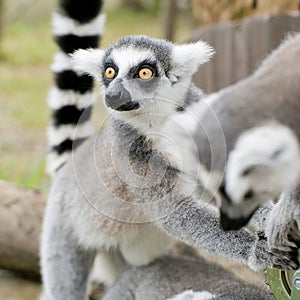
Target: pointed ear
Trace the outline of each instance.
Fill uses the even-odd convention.
[[[101,72],[102,62],[104,54],[104,51],[99,49],[90,49],[86,50],[80,49],[71,54],[72,62],[74,69],[80,73],[85,73],[90,75],[94,77],[99,80],[101,80]]]
[[[195,43],[184,44],[180,45],[174,45],[173,51],[172,60],[171,74],[177,77],[190,75],[191,76],[198,70],[199,66],[209,61],[212,56],[213,56],[214,52],[213,48],[203,41],[199,41]]]

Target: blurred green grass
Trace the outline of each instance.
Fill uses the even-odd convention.
[[[44,191],[48,190],[50,180],[44,172],[46,149],[46,129],[49,113],[46,104],[48,90],[52,83],[51,73],[49,67],[56,49],[51,34],[50,17],[33,20],[21,20],[5,27],[1,35],[0,54],[0,103],[1,107],[0,114],[0,179],[9,181],[30,188],[40,189]],[[160,17],[151,9],[139,13],[126,9],[107,9],[107,20],[101,47],[105,47],[123,36],[133,34],[144,34],[159,38],[162,36],[162,23]],[[177,28],[176,41],[183,41],[188,39],[191,32],[190,23],[184,18],[179,18]]]

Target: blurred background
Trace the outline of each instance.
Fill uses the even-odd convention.
[[[214,62],[198,74],[194,81],[207,92],[212,92],[234,82],[250,73],[270,50],[275,47],[289,29],[300,31],[300,22],[297,13],[300,0],[153,0],[106,0],[104,8],[107,19],[101,47],[106,47],[113,42],[126,35],[143,34],[158,38],[166,38],[178,43],[203,38],[217,48],[217,54]],[[55,1],[39,0],[0,0],[0,168],[0,180],[8,181],[20,186],[39,190],[46,194],[49,188],[50,180],[45,174],[46,130],[49,114],[46,104],[48,90],[52,83],[52,75],[49,68],[56,49],[51,33],[51,13],[56,4]],[[11,273],[0,271],[0,299],[7,300],[36,299],[40,286],[38,282],[27,281],[17,277]],[[105,113],[100,98],[92,118],[97,122],[104,117]],[[283,17],[279,22],[276,16],[293,12],[289,17]],[[249,17],[258,17],[254,25],[249,21]],[[233,71],[238,63],[238,71]],[[273,28],[269,32],[264,28]],[[252,40],[258,36],[260,40]],[[244,57],[241,53],[247,53]],[[241,50],[237,51],[238,46]]]

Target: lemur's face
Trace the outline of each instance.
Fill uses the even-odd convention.
[[[199,66],[210,59],[213,51],[205,42],[198,42],[194,44],[175,45],[167,41],[154,39],[143,36],[129,36],[119,41],[111,46],[106,50],[80,50],[75,53],[73,57],[75,65],[79,71],[83,71],[92,75],[103,85],[105,90],[104,97],[105,104],[111,109],[121,115],[131,116],[136,114],[157,113],[168,114],[175,111],[183,104],[184,98],[190,83],[193,75],[197,70]]]
[[[163,103],[157,103],[169,100],[160,96],[160,92],[165,89],[171,89],[171,84],[167,76],[167,67],[155,56],[154,52],[144,48],[138,48],[130,44],[120,48],[114,48],[110,51],[108,50],[104,56],[101,71],[101,81],[105,88],[105,95],[104,99],[107,106],[112,109],[121,112],[136,110],[143,112],[155,111],[156,104],[163,106]],[[168,51],[166,56],[169,56]]]

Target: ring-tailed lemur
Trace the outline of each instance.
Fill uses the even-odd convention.
[[[80,75],[75,72],[71,63],[70,56],[76,49],[97,48],[100,40],[104,25],[105,19],[105,15],[101,13],[102,4],[103,0],[91,0],[87,2],[83,0],[72,1],[70,0],[58,0],[58,10],[53,13],[52,20],[53,32],[55,40],[59,50],[54,57],[52,68],[55,83],[50,91],[48,99],[48,104],[52,112],[51,122],[48,127],[48,133],[49,153],[47,159],[47,172],[53,176],[58,169],[64,164],[70,155],[72,149],[79,145],[95,131],[89,120],[91,113],[94,98],[92,93],[93,85],[93,79],[86,74]],[[74,141],[75,126],[76,128],[77,136]]]
[[[223,226],[228,229],[241,227],[248,221],[252,214],[259,206],[285,191],[278,204],[271,214],[270,221],[268,227],[269,243],[274,245],[278,236],[283,240],[287,250],[292,244],[288,240],[289,229],[299,222],[299,213],[300,207],[295,198],[296,193],[289,197],[289,190],[299,182],[299,173],[300,103],[300,70],[298,66],[298,62],[300,55],[300,35],[296,34],[285,41],[266,59],[253,75],[204,99],[201,103],[193,105],[190,109],[195,115],[193,120],[187,112],[177,116],[177,121],[185,122],[188,126],[187,131],[191,134],[192,139],[183,132],[169,131],[170,135],[175,141],[179,139],[185,148],[185,152],[191,155],[186,158],[188,166],[194,166],[200,163],[203,178],[210,171],[212,180],[210,189],[216,191],[221,185],[220,193],[222,200],[221,209],[223,217]],[[197,154],[190,151],[195,142],[197,146]],[[228,162],[224,182],[223,175],[227,158]],[[279,214],[285,210],[290,213]]]
[[[120,40],[104,51],[98,50],[78,50],[73,56],[77,69],[92,75],[105,87],[104,99],[111,113],[97,134],[82,144],[67,163],[59,171],[53,183],[49,196],[43,227],[41,246],[41,261],[45,295],[45,299],[84,299],[88,275],[96,250],[108,251],[112,249],[118,251],[129,264],[136,265],[147,264],[165,252],[174,240],[180,240],[218,255],[246,264],[257,270],[265,265],[281,268],[298,268],[298,261],[293,252],[269,252],[266,241],[257,237],[245,229],[235,232],[225,232],[220,229],[216,210],[212,205],[194,200],[192,195],[194,182],[186,189],[186,182],[179,169],[170,164],[168,148],[176,148],[168,138],[162,134],[164,125],[169,117],[177,111],[184,109],[185,103],[199,98],[199,90],[193,87],[192,78],[198,67],[209,59],[212,53],[211,48],[203,42],[192,44],[175,45],[163,40],[152,39],[144,36],[132,36]],[[195,188],[203,190],[203,198],[210,200],[211,195],[200,184]]]
[[[203,259],[198,257],[173,256],[170,255],[159,258],[148,266],[138,267],[132,267],[122,273],[115,283],[107,292],[102,299],[107,300],[197,300],[274,300],[274,297],[266,290],[260,287],[247,283],[241,281],[232,274],[221,267],[207,262]]]

